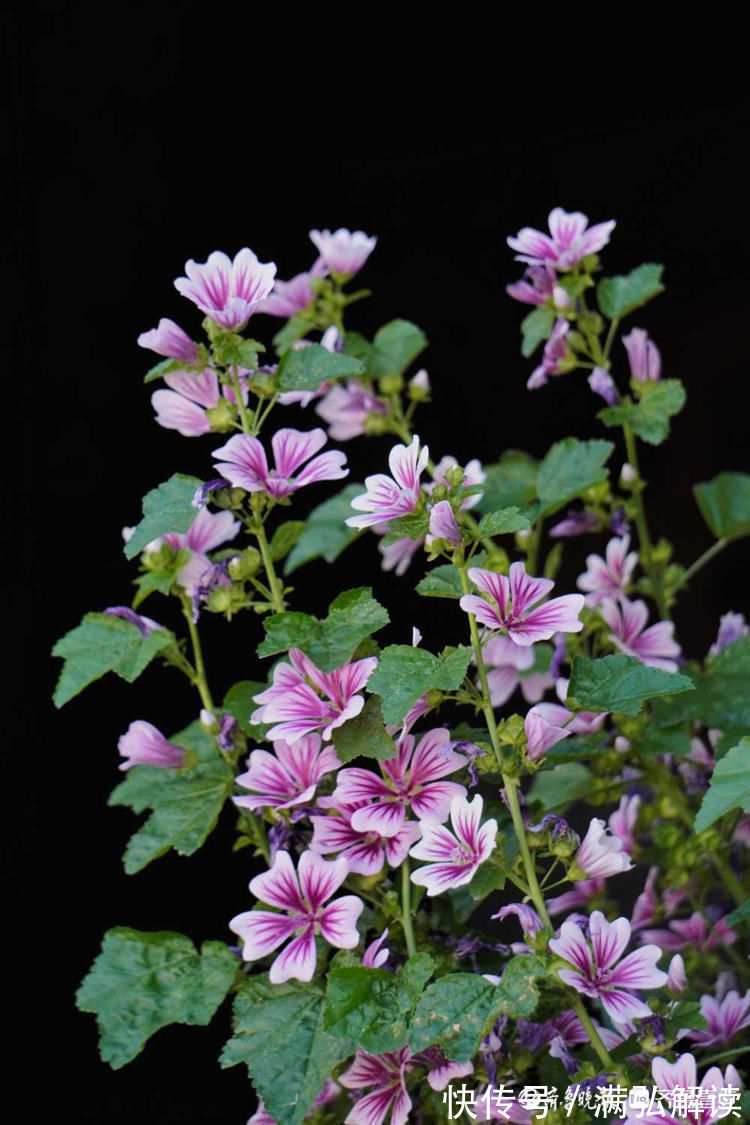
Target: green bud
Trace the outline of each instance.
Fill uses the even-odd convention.
[[[587,344],[584,336],[579,332],[574,330],[568,333],[566,337],[566,341],[569,347],[576,351],[585,351],[587,348]]]
[[[448,483],[451,487],[458,487],[462,485],[465,479],[465,470],[460,466],[453,466],[446,471],[445,478]]]
[[[253,576],[258,570],[261,564],[261,556],[258,550],[250,546],[240,554],[231,559],[228,565],[229,576],[236,581],[243,581]]]
[[[603,328],[603,320],[599,314],[594,312],[590,312],[583,315],[579,318],[579,323],[583,331],[598,336]]]
[[[652,547],[651,557],[653,562],[660,565],[664,565],[669,562],[672,554],[672,546],[666,539],[661,539]]]
[[[394,373],[381,376],[378,383],[381,393],[385,395],[397,394],[403,387],[403,378],[400,374]]]
[[[221,489],[213,496],[212,501],[216,506],[226,510],[239,510],[243,505],[246,495],[244,490],[238,487],[234,487],[229,489]]]
[[[579,262],[582,272],[587,273],[592,273],[597,272],[600,268],[600,257],[596,254],[588,254]]]
[[[443,484],[436,484],[432,490],[431,497],[435,502],[441,501],[447,499],[448,495],[448,488]]]
[[[255,395],[259,398],[269,398],[275,393],[276,387],[276,380],[275,375],[271,373],[258,371],[252,377],[250,383],[250,388]]]
[[[431,689],[427,694],[427,701],[430,708],[437,708],[442,701],[443,695],[438,689]]]
[[[225,613],[232,608],[233,601],[231,587],[221,585],[214,588],[209,595],[207,601],[207,608],[210,612],[221,613]]]
[[[372,413],[367,415],[364,420],[363,427],[364,432],[371,436],[379,436],[389,432],[389,423],[386,417],[382,415]]]
[[[256,513],[262,512],[265,508],[267,499],[265,493],[261,492],[252,492],[250,500],[250,506],[252,511]]]
[[[217,405],[206,409],[206,415],[211,426],[212,431],[219,432],[225,432],[231,429],[233,426],[235,414],[235,408],[226,398],[220,397]]]

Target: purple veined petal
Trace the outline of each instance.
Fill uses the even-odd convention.
[[[425,886],[428,897],[432,897],[449,889],[464,885],[471,881],[476,870],[479,865],[475,862],[467,861],[466,863],[446,862],[426,864],[411,873],[411,881],[416,885]]]
[[[636,1018],[645,1018],[653,1014],[648,1005],[627,991],[608,987],[600,990],[598,994],[604,1010],[615,1023],[621,1023]]]
[[[590,228],[581,236],[581,245],[582,257],[591,254],[596,253],[606,245],[609,241],[611,233],[617,223],[613,220],[596,224]]]
[[[253,790],[276,804],[287,800],[297,792],[294,779],[274,755],[262,749],[257,749],[252,751],[248,759],[248,770],[236,776],[236,783],[243,788]]]
[[[429,458],[429,452],[426,446],[420,450],[420,444],[419,437],[415,435],[408,447],[402,444],[398,444],[391,449],[389,456],[389,466],[393,478],[401,489],[413,495],[418,495],[420,484],[420,477],[426,466]]]
[[[334,273],[342,275],[352,275],[360,270],[376,246],[377,238],[368,236],[362,231],[352,232],[345,228],[341,228],[332,233],[329,229],[321,230],[313,229],[309,231],[309,237],[320,253],[319,261]]]
[[[163,378],[166,385],[173,391],[204,408],[211,408],[217,405],[220,396],[218,378],[216,372],[209,367],[200,372],[193,373],[182,371],[168,372]]]
[[[287,915],[259,910],[251,910],[235,916],[229,923],[229,929],[243,939],[243,960],[252,961],[265,957],[291,936],[299,925],[299,920],[291,918]]]
[[[153,351],[157,354],[190,364],[194,363],[197,358],[197,347],[184,330],[172,320],[168,318],[160,318],[157,327],[139,335],[137,339],[138,345]]]
[[[395,1099],[401,1088],[399,1083],[394,1083],[376,1090],[358,1100],[346,1118],[344,1125],[382,1125]]]
[[[307,850],[301,856],[298,865],[299,884],[303,898],[308,901],[314,911],[320,908],[339,888],[348,874],[348,865],[346,859],[340,858],[333,861],[327,861],[314,852]]]
[[[422,821],[430,823],[441,823],[448,819],[450,813],[451,803],[456,797],[466,797],[466,788],[458,783],[443,781],[436,781],[426,785],[417,792],[410,795],[411,807],[415,815]]]
[[[599,970],[605,970],[611,968],[620,958],[630,939],[630,925],[627,919],[622,917],[611,923],[607,921],[602,912],[597,910],[592,912],[590,920],[590,936],[596,965]],[[618,976],[618,983],[625,983]]]
[[[320,428],[305,432],[290,428],[283,428],[275,433],[272,439],[272,446],[276,471],[283,477],[290,478],[301,465],[312,457],[326,444],[327,436],[324,430]]]
[[[459,546],[462,541],[461,533],[456,522],[450,502],[446,499],[435,504],[430,512],[429,525],[430,535],[435,538],[445,539],[455,546]]]
[[[326,773],[339,768],[341,764],[333,747],[325,747],[321,750],[321,740],[319,735],[312,734],[290,745],[282,740],[275,745],[276,755],[289,775],[301,785],[315,785]]]
[[[463,595],[459,601],[460,608],[466,612],[473,614],[477,621],[488,628],[493,629],[503,628],[504,619],[500,617],[496,608],[482,598],[476,595]]]
[[[369,835],[356,834],[356,842],[346,847],[342,854],[348,864],[351,873],[367,876],[375,875],[382,870],[385,860],[385,855],[381,838],[368,842]],[[316,852],[322,850],[315,847]]]
[[[353,813],[351,822],[354,829],[361,832],[375,832],[384,837],[393,837],[401,830],[405,820],[405,813],[403,805],[399,802],[393,801],[378,801],[377,803],[360,808]]]
[[[532,577],[527,574],[524,563],[519,561],[513,563],[510,568],[508,578],[508,586],[514,617],[523,614],[542,598],[546,596],[554,587],[554,582],[549,579]]]
[[[293,978],[307,983],[312,979],[317,962],[314,932],[314,927],[311,923],[304,931],[290,942],[272,964],[269,971],[269,979],[272,984],[281,984]]]
[[[412,1102],[402,1081],[402,1083],[399,1088],[391,1110],[391,1125],[406,1125],[412,1105]]]
[[[667,974],[656,967],[656,962],[660,959],[662,952],[660,948],[654,945],[645,945],[627,955],[612,971],[611,980],[612,984],[623,988],[644,989],[659,988],[667,983]]]
[[[353,1064],[350,1068],[339,1076],[338,1080],[341,1085],[348,1089],[362,1089],[375,1085],[384,1085],[394,1081],[399,1075],[400,1062],[396,1060],[396,1054],[375,1055],[362,1050],[357,1050]]]
[[[697,1084],[696,1062],[694,1056],[689,1053],[683,1053],[673,1064],[659,1056],[655,1057],[652,1062],[652,1074],[655,1082],[659,1088],[670,1092],[677,1087],[684,1089],[696,1088]]]
[[[517,669],[511,665],[493,667],[488,670],[487,678],[491,702],[494,708],[500,707],[509,699],[520,682]]]
[[[298,475],[293,482],[295,489],[303,487],[316,482],[341,479],[349,474],[349,469],[346,464],[346,455],[340,451],[330,451],[320,455],[309,462]]]
[[[358,767],[346,767],[337,774],[337,786],[333,795],[335,800],[348,804],[374,799],[393,798],[393,792],[386,784],[380,776],[369,770]]]
[[[285,910],[295,910],[305,914],[306,908],[301,897],[297,874],[288,851],[279,850],[271,869],[253,878],[250,883],[249,888],[252,894],[261,901]]]
[[[465,796],[457,796],[451,801],[450,816],[452,827],[459,842],[472,851],[476,852],[483,808],[483,797],[477,793],[470,802]]]
[[[548,216],[548,223],[550,232],[558,250],[560,251],[568,249],[582,236],[588,224],[587,216],[579,212],[567,213],[560,207],[553,209]]]
[[[332,697],[339,706],[344,706],[351,698],[355,694],[363,689],[377,666],[379,660],[375,657],[370,657],[346,664],[331,674],[332,680]]]
[[[593,967],[591,951],[579,926],[571,922],[564,922],[560,930],[559,938],[549,940],[549,948],[560,957],[574,965],[587,979],[593,973]]]
[[[524,936],[529,937],[544,927],[536,911],[532,906],[521,903],[514,903],[502,907],[491,919],[496,920],[502,920],[509,915],[516,915],[520,923]]]
[[[533,228],[526,227],[521,229],[515,237],[509,236],[506,240],[510,248],[517,251],[516,260],[527,261],[533,265],[542,262],[556,260],[556,251],[551,239],[543,233]]]
[[[314,851],[322,855],[352,847],[362,842],[362,834],[355,831],[351,826],[349,815],[330,815],[312,815],[310,819],[313,829],[313,837],[309,847]],[[321,807],[336,807],[335,798],[320,798]]]
[[[366,949],[363,955],[362,964],[367,967],[381,967],[388,959],[390,951],[386,948],[380,949],[389,936],[389,930],[387,926],[380,936],[373,941]]]
[[[359,943],[359,935],[356,924],[357,920],[364,909],[364,903],[355,895],[346,895],[335,900],[326,907],[320,917],[321,932],[326,941],[333,946],[344,949],[352,949]]]
[[[435,728],[422,736],[411,759],[409,770],[411,785],[421,785],[441,778],[466,766],[466,758],[450,749],[450,731],[446,728]]]
[[[410,849],[409,854],[414,858],[430,862],[440,862],[452,860],[459,849],[456,838],[450,830],[441,825],[422,822],[421,827],[422,836],[418,843]]]
[[[483,647],[483,656],[486,664],[501,667],[511,667],[517,671],[526,671],[534,665],[534,653],[527,647],[518,646],[511,638],[504,635],[496,635],[489,639]]]
[[[385,856],[389,866],[395,868],[399,867],[406,857],[411,846],[421,837],[422,831],[420,824],[416,822],[407,821],[395,836],[384,839],[385,851]]]
[[[447,1061],[430,1070],[427,1075],[427,1080],[432,1089],[438,1092],[442,1091],[456,1079],[466,1077],[474,1072],[474,1066],[471,1061],[460,1063]]]
[[[235,519],[230,511],[224,511],[216,513],[209,512],[207,508],[201,508],[196,515],[186,535],[185,545],[194,551],[205,553],[214,549],[224,543],[233,540],[241,529],[241,522]]]
[[[599,993],[597,989],[591,982],[588,977],[581,974],[573,970],[564,969],[557,970],[558,977],[565,983],[576,989],[578,992],[593,998],[597,997]]]
[[[495,572],[476,567],[469,567],[467,573],[469,578],[477,586],[479,590],[489,595],[494,600],[498,607],[501,615],[505,614],[510,598],[510,587],[508,578]]]
[[[156,413],[156,422],[164,428],[175,430],[187,437],[201,436],[206,433],[210,432],[210,425],[204,409],[173,391],[160,389],[154,392],[151,397],[151,404]]]
[[[680,954],[675,954],[671,959],[668,967],[667,980],[667,986],[672,992],[679,993],[685,990],[687,986],[687,977],[684,964],[684,960]],[[701,1011],[706,1019],[705,1012]]]
[[[125,760],[120,764],[119,769],[125,771],[136,765],[148,765],[165,768],[181,768],[184,764],[185,750],[169,742],[161,732],[152,724],[144,720],[136,720],[129,725],[127,732],[118,739],[118,751]]]
[[[251,472],[260,479],[268,476],[268,465],[265,451],[261,442],[255,437],[245,434],[235,435],[223,446],[213,451],[212,456],[232,463]]]
[[[585,601],[583,595],[573,594],[552,599],[533,610],[520,622],[514,622],[509,629],[509,634],[516,644],[528,645],[540,640],[548,640],[557,632],[575,633],[581,631],[583,624],[579,617]]]

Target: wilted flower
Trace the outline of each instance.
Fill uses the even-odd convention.
[[[451,504],[448,500],[443,500],[434,505],[430,511],[429,524],[430,533],[427,537],[427,545],[430,546],[435,539],[444,539],[453,546],[461,546],[462,537],[455,518]]]
[[[570,329],[570,323],[563,319],[558,319],[544,347],[542,361],[532,373],[527,382],[527,389],[538,389],[547,383],[548,376],[558,374],[561,364],[568,356],[568,346],[566,338]]]
[[[378,968],[383,966],[388,959],[390,952],[388,948],[383,947],[383,943],[387,940],[389,933],[388,927],[386,927],[380,936],[376,939],[365,949],[362,960],[363,966]]]
[[[709,655],[714,656],[724,648],[741,637],[748,635],[750,629],[743,614],[739,613],[729,612],[721,616],[717,639],[709,650]]]
[[[619,400],[616,386],[609,372],[603,368],[596,366],[588,377],[588,384],[592,391],[600,396],[609,405],[615,405]]]

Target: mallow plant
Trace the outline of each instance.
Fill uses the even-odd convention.
[[[507,293],[525,307],[521,348],[538,410],[550,378],[585,378],[591,389],[591,438],[563,437],[545,452],[430,451],[417,426],[434,388],[418,360],[428,341],[415,323],[392,318],[369,340],[348,323],[366,291],[356,286],[377,241],[360,231],[310,231],[317,254],[310,270],[284,282],[248,248],[187,263],[175,286],[186,299],[184,327],[164,318],[137,342],[162,358],[145,376],[158,425],[193,439],[175,473],[144,496],[140,521],[123,529],[124,553],[136,569],[130,603],[96,608],[54,646],[63,663],[54,698],[60,707],[106,673],[154,679],[149,714],[123,717],[119,780],[110,800],[142,818],[124,852],[125,870],[134,874],[172,849],[186,857],[200,849],[221,816],[236,825],[235,849],[247,858],[249,886],[237,887],[235,917],[200,917],[203,945],[163,929],[111,929],[77,996],[80,1010],[97,1015],[102,1059],[117,1069],[136,1057],[152,1035],[173,1023],[206,1025],[224,1004],[233,1008],[222,1066],[246,1065],[254,1090],[246,1104],[253,1123],[378,1125],[451,1119],[586,1120],[592,1115],[703,1123],[736,1113],[750,1021],[746,935],[750,918],[744,876],[750,832],[750,631],[737,606],[727,606],[708,653],[683,653],[671,616],[698,571],[750,530],[750,477],[735,466],[693,489],[706,528],[702,553],[683,563],[649,525],[638,447],[665,443],[686,392],[639,321],[641,308],[662,291],[662,266],[644,263],[623,276],[603,275],[601,258],[616,225],[553,209],[547,231],[526,228],[507,240],[524,272]],[[209,613],[225,618],[244,679],[219,685],[201,641],[201,625]],[[181,731],[163,731],[155,665],[193,685],[196,702]],[[343,588],[320,619],[305,611],[305,595],[323,563],[337,567]],[[394,620],[375,595],[380,568],[399,575],[413,620]],[[582,535],[591,549],[573,590],[557,581],[566,545]],[[372,438],[372,473],[360,484],[348,478],[346,443]],[[358,536],[373,543],[372,587],[353,575],[345,552]],[[440,650],[425,647],[418,626],[439,607]],[[630,1096],[633,1088],[655,1092],[650,1105]]]

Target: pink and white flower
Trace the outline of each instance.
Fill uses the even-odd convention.
[[[586,560],[587,570],[577,580],[577,587],[586,593],[586,604],[593,606],[608,598],[624,596],[638,561],[638,552],[629,552],[630,537],[626,535],[621,538],[614,538],[609,541],[606,550],[606,560],[595,554],[588,555]]]
[[[520,302],[540,307],[553,300],[553,293],[559,289],[559,295],[570,300],[566,292],[556,285],[556,274],[554,268],[548,265],[527,266],[522,279],[506,286],[506,293],[512,298]],[[565,307],[564,301],[559,307]]]
[[[532,265],[549,265],[561,271],[571,270],[583,257],[596,253],[608,243],[616,221],[609,221],[588,227],[588,217],[581,213],[567,213],[561,208],[555,208],[548,215],[549,235],[532,228],[522,228],[515,237],[508,237],[507,242],[511,249],[517,251],[516,259]]]
[[[251,715],[253,723],[276,723],[266,736],[270,740],[283,739],[290,745],[314,731],[320,731],[324,740],[330,740],[334,729],[360,713],[364,705],[364,697],[360,694],[378,663],[377,658],[372,657],[346,664],[330,673],[323,673],[300,649],[290,649],[289,654],[290,663],[281,662],[274,667],[272,686],[255,696],[254,701],[262,705]]]
[[[237,784],[243,788],[254,791],[251,795],[235,797],[234,802],[237,806],[255,809],[266,807],[284,809],[307,803],[314,795],[318,783],[325,774],[339,768],[342,764],[331,746],[322,747],[321,737],[315,733],[299,738],[292,746],[283,740],[275,741],[273,754],[263,749],[254,749],[247,760],[248,770],[236,777]]]
[[[570,725],[563,727],[550,721],[544,709],[544,704],[538,704],[528,711],[524,721],[524,728],[527,740],[526,755],[530,761],[536,762],[552,747],[568,736],[573,733]],[[563,707],[559,710],[565,711]]]
[[[392,868],[399,867],[406,857],[411,846],[421,835],[420,825],[415,821],[405,821],[395,835],[385,836],[373,830],[363,831],[355,829],[352,824],[352,816],[362,805],[347,805],[330,798],[323,798],[318,802],[323,807],[334,807],[340,815],[314,815],[310,817],[314,833],[309,847],[319,854],[340,853],[348,861],[350,870],[354,873],[369,876],[381,871],[385,862]]]
[[[395,836],[406,822],[406,812],[409,808],[419,820],[430,823],[441,823],[447,819],[454,797],[466,795],[466,789],[460,784],[439,780],[467,765],[467,759],[450,748],[450,732],[443,727],[426,732],[415,747],[415,736],[405,734],[398,743],[397,756],[391,760],[380,762],[381,776],[368,769],[353,767],[344,768],[337,774],[337,786],[331,801],[352,805],[363,803],[352,814],[351,825],[358,832],[376,832],[383,836]]]
[[[724,648],[741,637],[748,635],[750,629],[743,614],[739,613],[729,612],[721,616],[716,642],[710,646],[709,655],[714,656]]]
[[[389,406],[356,380],[351,380],[346,383],[335,383],[321,399],[315,409],[317,414],[327,423],[329,438],[336,441],[347,441],[364,433],[366,420],[369,415],[386,415]]]
[[[398,1051],[376,1055],[358,1049],[352,1066],[339,1077],[338,1082],[347,1089],[362,1090],[373,1087],[372,1092],[363,1096],[356,1102],[346,1118],[344,1125],[382,1125],[390,1112],[390,1125],[406,1125],[412,1105],[405,1083],[405,1074],[410,1069],[411,1053],[407,1046]]]
[[[621,337],[627,353],[632,378],[640,383],[659,380],[661,372],[661,357],[657,347],[644,329],[633,328],[629,335]]]
[[[527,388],[531,390],[539,389],[548,382],[548,376],[559,374],[560,366],[568,357],[568,351],[567,336],[570,330],[570,323],[562,318],[557,320],[543,350],[542,362],[536,367],[527,381]]]
[[[685,990],[687,986],[687,977],[683,957],[679,954],[674,954],[669,963],[667,971],[667,988],[673,993],[679,994]]]
[[[253,961],[267,956],[290,938],[290,942],[272,963],[269,973],[270,983],[279,984],[293,978],[306,982],[311,981],[316,965],[315,935],[319,933],[333,947],[353,950],[359,940],[356,922],[365,905],[357,896],[347,895],[325,905],[346,879],[349,869],[346,860],[326,861],[311,851],[301,854],[297,871],[287,851],[279,850],[271,869],[250,881],[250,891],[259,901],[278,908],[282,913],[253,910],[234,916],[228,927],[243,939],[243,960]]]
[[[378,550],[382,557],[382,570],[387,571],[394,570],[397,576],[402,576],[408,568],[414,555],[424,545],[424,537],[414,541],[408,537],[403,537],[385,547],[382,541],[378,543]]]
[[[584,627],[578,616],[585,602],[582,594],[567,595],[539,604],[554,587],[554,582],[548,579],[528,577],[523,563],[519,561],[511,565],[508,577],[482,568],[469,568],[468,576],[487,597],[464,595],[458,604],[468,613],[472,613],[481,624],[492,630],[503,630],[518,645],[529,646],[538,641],[550,639],[556,632],[578,632]]]
[[[661,621],[645,629],[649,615],[645,602],[641,600],[631,602],[622,595],[618,601],[606,597],[599,606],[599,611],[610,629],[609,640],[623,653],[637,658],[646,665],[659,668],[669,672],[677,672],[681,648],[674,638],[674,624],[670,621]]]
[[[241,523],[234,518],[231,512],[210,513],[207,508],[200,508],[186,533],[168,533],[148,545],[147,550],[158,550],[162,544],[167,544],[176,552],[186,550],[190,552],[189,557],[177,572],[176,581],[187,593],[192,595],[202,583],[203,577],[215,568],[206,553],[224,543],[233,540],[240,531]]]
[[[349,517],[345,522],[349,526],[358,528],[372,526],[413,513],[419,503],[421,492],[420,479],[429,459],[429,451],[427,446],[420,448],[420,439],[416,435],[409,446],[398,444],[393,447],[389,455],[389,462],[392,478],[384,474],[376,474],[365,478],[367,492],[354,498],[351,505],[356,510],[367,514]]]
[[[689,1038],[704,1047],[722,1045],[728,1045],[738,1032],[750,1026],[750,989],[742,997],[737,990],[731,990],[720,1000],[712,995],[702,995],[700,1002],[700,1010],[708,1026],[706,1030],[691,1030],[687,1032]]]
[[[631,858],[625,847],[625,842],[616,835],[612,835],[604,821],[598,818],[592,818],[588,830],[574,858],[573,869],[568,875],[572,880],[579,873],[581,878],[600,879],[629,870],[633,866]]]
[[[220,326],[228,330],[235,330],[244,325],[259,305],[269,294],[273,286],[276,270],[275,263],[262,263],[248,247],[238,252],[233,261],[223,252],[213,251],[205,263],[198,263],[191,259],[185,265],[186,277],[177,278],[174,283],[175,287],[181,294],[194,302],[203,313]]]
[[[286,282],[276,278],[270,295],[256,304],[254,312],[284,318],[291,318],[311,304],[315,296],[311,284],[313,280],[325,275],[327,267],[321,262],[316,262],[311,270],[299,273]]]
[[[429,534],[426,538],[427,546],[431,546],[435,540],[445,540],[454,547],[460,546],[462,542],[462,536],[456,521],[450,501],[446,499],[435,504],[430,511],[429,524]]]
[[[642,941],[657,943],[665,951],[674,952],[686,947],[691,946],[702,952],[708,951],[722,944],[731,946],[737,939],[737,934],[722,917],[711,928],[702,912],[695,911],[688,919],[674,919],[668,923],[669,929],[643,930],[641,934]]]
[[[156,328],[140,334],[137,339],[138,345],[164,357],[174,359],[189,365],[196,363],[198,355],[197,347],[184,330],[169,318],[161,318]]]
[[[426,861],[425,865],[411,873],[411,881],[417,885],[425,886],[429,897],[470,882],[480,865],[488,859],[494,850],[497,828],[497,821],[491,818],[482,824],[483,797],[478,794],[469,802],[465,796],[455,796],[451,802],[450,817],[453,831],[440,824],[421,822],[422,838],[410,851],[411,857]]]
[[[533,646],[522,646],[517,644],[507,636],[499,634],[491,637],[483,647],[483,658],[488,670],[488,682],[491,700],[494,707],[502,706],[510,697],[519,685],[526,702],[534,704],[541,699],[547,689],[553,686],[553,677],[548,673],[533,673],[521,675],[533,668],[535,660]]]
[[[269,469],[265,451],[260,441],[255,437],[245,434],[233,436],[224,446],[214,451],[213,456],[223,459],[216,466],[217,472],[236,486],[251,492],[264,492],[278,500],[305,486],[320,481],[340,479],[348,474],[345,454],[339,451],[331,451],[314,456],[326,444],[327,438],[324,430],[320,429],[304,432],[289,428],[283,428],[274,434],[271,443],[275,461],[273,469]],[[309,462],[295,478],[294,474],[305,462]]]
[[[382,967],[387,961],[390,955],[390,951],[387,947],[383,947],[383,943],[387,940],[389,933],[388,927],[386,927],[380,936],[373,941],[364,951],[362,961],[363,966],[377,968]]]
[[[628,1122],[640,1122],[645,1125],[705,1125],[726,1117],[728,1112],[720,1105],[719,1092],[730,1088],[739,1091],[742,1087],[740,1076],[733,1065],[729,1064],[723,1074],[717,1066],[712,1066],[698,1083],[695,1057],[691,1053],[684,1053],[672,1064],[662,1057],[654,1058],[651,1065],[653,1081],[659,1091],[666,1099],[669,1111],[657,1104],[653,1110],[645,1110],[626,1104],[625,1117]]]
[[[618,809],[613,812],[608,819],[608,826],[614,837],[619,839],[623,849],[632,856],[634,845],[634,830],[641,804],[641,797],[636,794],[631,796],[623,795],[620,800]]]
[[[651,1016],[651,1009],[630,991],[663,987],[667,980],[667,974],[655,967],[662,953],[658,946],[646,945],[620,959],[630,939],[630,925],[626,918],[619,918],[613,923],[608,922],[600,911],[593,911],[590,920],[590,945],[579,926],[572,922],[563,922],[559,937],[550,940],[549,949],[574,967],[558,970],[558,976],[577,991],[590,997],[599,999],[604,1009],[613,1021],[620,1023],[630,1019]]]
[[[152,394],[151,403],[156,413],[156,422],[164,428],[176,430],[184,436],[195,437],[211,432],[212,426],[207,412],[219,405],[222,395],[229,402],[234,403],[236,398],[233,388],[226,386],[220,389],[217,374],[209,367],[200,372],[190,373],[183,371],[169,372],[163,378],[170,390],[159,389]],[[246,387],[241,386],[243,401],[247,401],[248,393]]]
[[[127,732],[118,739],[118,749],[124,760],[118,768],[125,771],[137,765],[148,765],[162,768],[179,769],[184,766],[185,752],[183,748],[169,742],[155,726],[145,720],[136,720],[129,725]]]
[[[345,228],[340,228],[334,232],[327,230],[310,229],[309,236],[319,253],[317,265],[322,262],[334,275],[345,276],[352,276],[362,268],[376,246],[377,238],[368,236],[362,231],[351,232]]]

